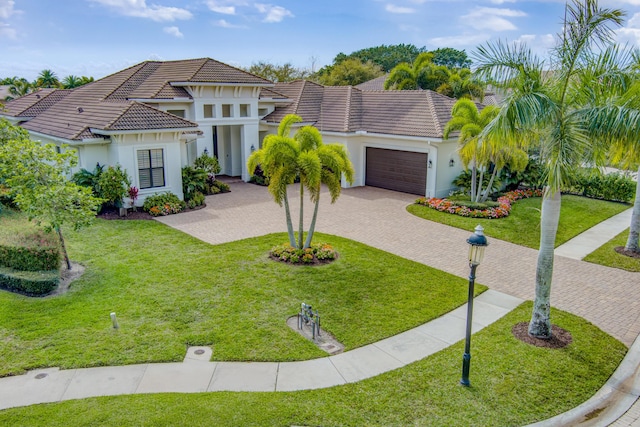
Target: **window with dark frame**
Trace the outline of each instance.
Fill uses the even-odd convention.
[[[137,153],[139,180],[139,185],[140,189],[159,187],[165,186],[164,166],[163,155],[163,149],[150,149],[148,150],[138,150]]]

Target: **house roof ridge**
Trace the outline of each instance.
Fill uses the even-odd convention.
[[[125,79],[111,91],[104,96],[104,97],[99,100],[103,101],[119,101],[121,100],[108,99],[111,97],[119,90],[128,83],[136,76],[140,73],[147,68],[147,65],[155,63],[156,65],[159,61],[144,61],[140,63],[119,72],[118,72],[99,80],[103,80],[111,76],[115,76],[126,71],[138,66],[138,68],[129,76]]]
[[[189,120],[178,117],[166,112],[153,107],[141,102],[135,101],[128,101],[128,105],[121,111],[119,115],[110,122],[104,127],[104,130],[108,130],[113,129],[114,125],[124,117],[128,113],[134,108],[142,108],[150,111],[157,115],[166,117],[177,122],[182,122],[188,125],[183,127],[198,127],[198,124]]]
[[[191,78],[192,79],[202,70],[209,60],[213,60],[209,58],[200,58],[196,60],[202,60],[202,62],[199,67],[195,70],[187,80],[187,81],[191,82]]]
[[[353,90],[355,89],[353,86],[349,85],[347,91],[348,92],[346,101],[344,123],[343,122],[344,127],[344,131],[347,132],[351,129],[349,125],[351,120],[351,104],[353,94]]]

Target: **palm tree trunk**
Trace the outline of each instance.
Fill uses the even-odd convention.
[[[551,339],[550,304],[550,294],[552,282],[555,240],[559,221],[561,202],[561,195],[559,191],[551,196],[549,187],[546,187],[542,203],[540,245],[537,262],[535,296],[532,317],[529,326],[529,335],[538,338],[547,339]]]
[[[640,253],[639,241],[640,227],[640,167],[639,167],[637,176],[638,182],[636,185],[636,193],[635,200],[632,212],[630,228],[629,234],[627,242],[625,246],[625,250]]]
[[[61,247],[63,254],[64,260],[66,264],[68,270],[72,269],[66,248],[63,236],[60,227],[55,227],[56,230],[60,241]]]
[[[494,167],[494,170],[491,176],[490,180],[488,184],[485,192],[483,196],[480,201],[484,203],[487,199],[493,184],[495,178],[497,174],[497,167]]]
[[[318,191],[318,194],[315,203],[314,210],[311,222],[303,249],[309,248],[310,247],[313,236],[315,229],[316,220],[318,212],[319,205],[320,191]]]
[[[479,202],[480,196],[482,192],[482,185],[484,177],[484,171],[482,168],[480,171],[480,175],[479,180],[477,186],[477,194],[474,195],[474,202]]]
[[[298,243],[297,248],[302,250],[303,244],[303,221],[304,217],[303,213],[304,195],[304,189],[303,184],[304,183],[300,182],[300,197],[299,222]]]
[[[471,190],[470,201],[474,202],[476,191],[476,184],[477,172],[476,168],[475,161],[474,161],[471,174]]]
[[[296,245],[295,237],[293,229],[292,221],[290,211],[288,199],[285,189],[284,202],[285,210],[287,227],[289,239],[289,244],[290,242],[291,247],[295,247]]]

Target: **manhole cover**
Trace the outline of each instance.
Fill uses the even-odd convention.
[[[201,355],[205,353],[206,352],[202,349],[197,349],[199,350],[195,350],[194,354],[199,355]]]
[[[44,373],[40,373],[35,376],[35,379],[42,379],[48,376],[48,374]]]

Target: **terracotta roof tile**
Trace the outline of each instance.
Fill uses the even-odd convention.
[[[109,130],[127,130],[181,128],[197,127],[197,124],[178,117],[172,114],[163,112],[143,104],[136,102],[132,102],[129,106],[117,119],[107,125],[102,129]]]
[[[15,99],[10,101],[7,101],[4,106],[4,111],[0,111],[0,114],[5,114],[11,116],[23,116],[23,113],[33,107],[40,102],[46,97],[52,94],[57,89],[42,89],[37,91]]]

